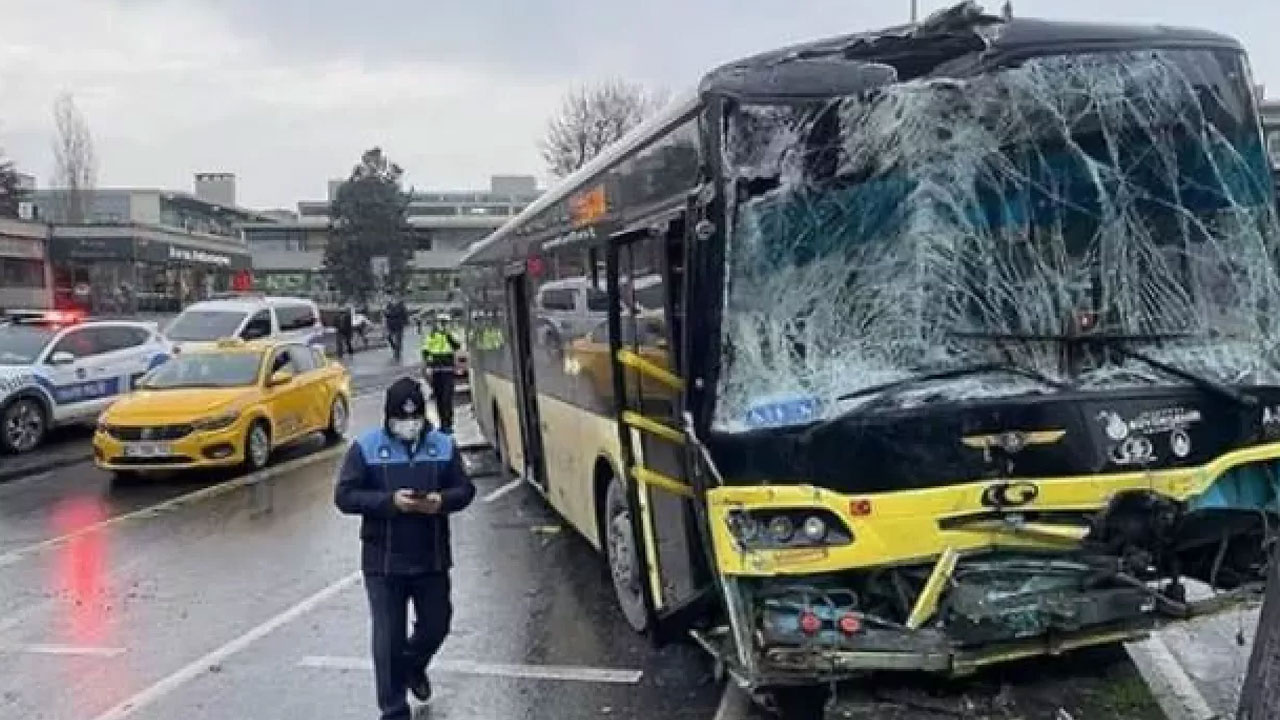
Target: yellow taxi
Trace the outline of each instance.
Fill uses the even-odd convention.
[[[589,383],[597,398],[611,401],[613,397],[612,374],[609,351],[608,322],[601,322],[590,333],[572,341],[563,361],[566,375],[582,377]],[[621,324],[622,336],[620,343],[624,349],[632,350],[644,360],[663,369],[670,369],[670,360],[667,345],[664,317],[661,311],[651,311],[624,317]],[[639,374],[628,379],[628,386],[639,387],[644,395],[651,398],[671,395],[670,389],[648,377]]]
[[[346,434],[350,413],[350,376],[344,367],[328,359],[321,348],[291,342],[223,340],[213,346],[179,354],[140,379],[134,391],[111,405],[101,417],[93,441],[96,465],[124,477],[147,472],[242,465],[249,471],[264,468],[275,449],[321,431],[333,441]]]

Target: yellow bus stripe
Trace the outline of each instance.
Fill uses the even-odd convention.
[[[691,486],[672,477],[644,467],[638,466],[632,468],[632,476],[644,486],[652,487],[685,497],[694,498],[694,492]]]
[[[616,356],[619,363],[672,388],[676,390],[683,390],[684,382],[682,378],[666,369],[659,366],[630,350],[620,349]]]
[[[661,422],[632,411],[623,411],[622,416],[623,422],[633,427],[677,444],[684,444],[686,438],[682,432]]]

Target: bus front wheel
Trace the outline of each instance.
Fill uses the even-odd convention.
[[[636,632],[643,632],[647,629],[648,619],[643,596],[643,580],[645,574],[639,553],[638,543],[633,530],[632,517],[625,485],[621,479],[615,476],[610,480],[606,494],[604,522],[605,536],[605,547],[616,597],[628,623]]]

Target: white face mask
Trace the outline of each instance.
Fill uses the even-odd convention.
[[[419,439],[425,424],[425,420],[421,419],[394,419],[389,421],[388,427],[391,434],[407,442],[413,442]]]

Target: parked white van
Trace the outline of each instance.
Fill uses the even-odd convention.
[[[300,298],[242,295],[237,297],[197,302],[187,307],[166,329],[165,334],[178,350],[194,345],[208,345],[225,338],[237,338],[248,340],[267,338],[318,345],[324,342],[324,331],[318,307],[313,301]]]

